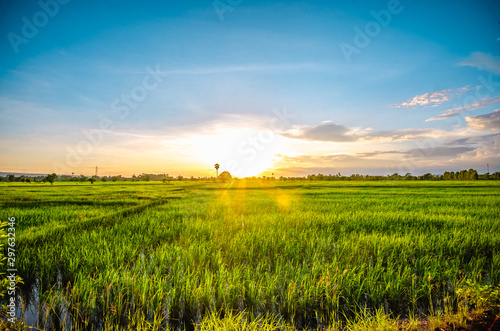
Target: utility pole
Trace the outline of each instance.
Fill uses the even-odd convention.
[[[489,175],[490,170],[489,172],[489,162],[487,165],[487,172]]]
[[[98,166],[96,166],[95,176],[97,179],[98,173]]]

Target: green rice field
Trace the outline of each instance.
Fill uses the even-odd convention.
[[[241,181],[226,183],[175,182],[171,184],[158,183],[34,184],[0,184],[1,220],[16,217],[16,266],[23,281],[17,293],[19,300],[18,314],[30,325],[43,329],[119,330],[124,329],[172,330],[263,329],[344,329],[361,316],[372,318],[378,314],[397,320],[409,320],[459,311],[464,303],[464,288],[495,289],[500,285],[500,183],[496,181],[452,182],[437,181],[315,182]]]

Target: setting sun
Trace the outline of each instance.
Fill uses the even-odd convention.
[[[267,170],[271,169],[273,165],[278,159],[277,154],[283,151],[284,147],[284,138],[279,136],[268,130],[246,129],[218,128],[217,132],[206,134],[195,135],[186,138],[178,139],[173,143],[182,145],[187,149],[192,150],[198,162],[209,165],[219,163],[221,167],[221,171],[229,171],[233,176],[240,177],[256,176]]]

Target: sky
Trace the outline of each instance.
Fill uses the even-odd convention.
[[[362,1],[262,1],[258,0],[150,1],[5,0],[0,3],[0,172],[90,175],[99,167],[99,175],[166,173],[172,176],[215,176],[214,164],[236,176],[303,176],[309,174],[370,174],[374,175],[439,173],[474,168],[480,173],[500,171],[500,2],[491,0],[420,1],[416,0]]]

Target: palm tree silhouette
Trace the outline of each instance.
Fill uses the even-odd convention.
[[[217,180],[218,175],[218,171],[219,167],[220,167],[218,163],[217,162],[214,166],[216,170],[217,175],[216,178]]]

